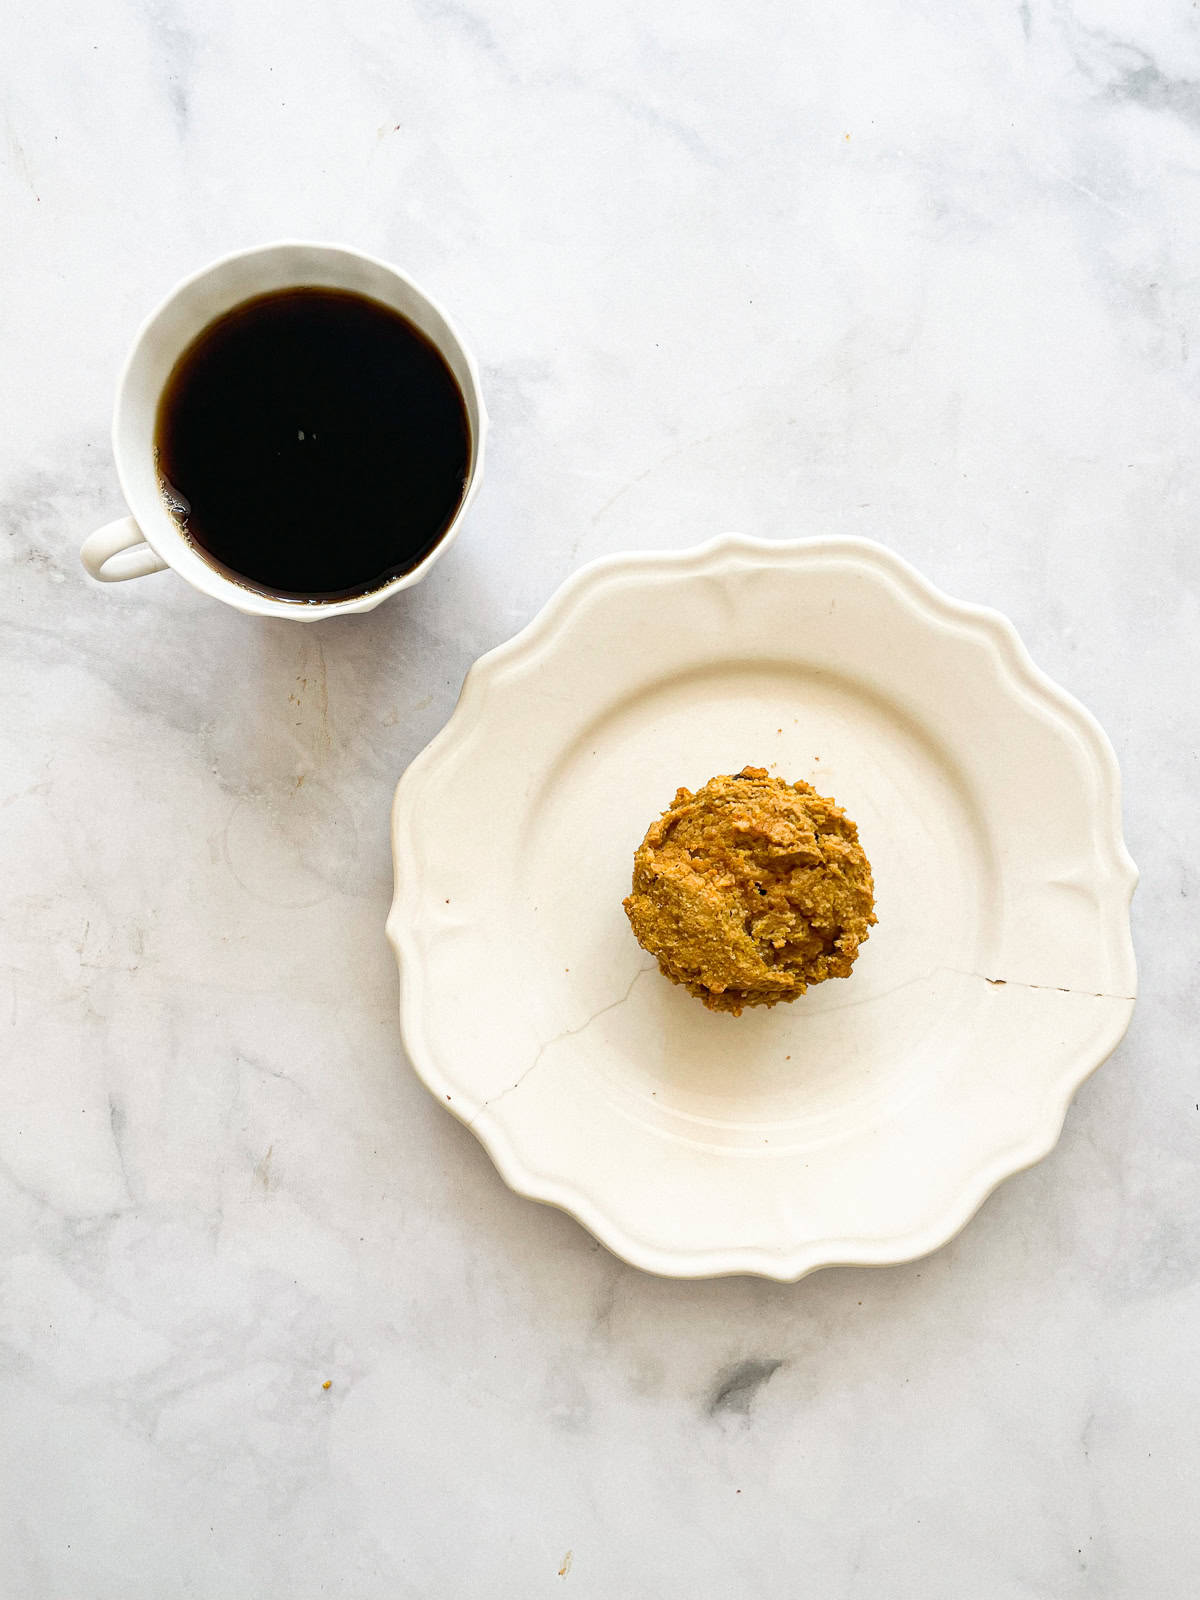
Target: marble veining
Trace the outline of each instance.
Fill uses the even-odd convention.
[[[341,7],[45,0],[8,20],[0,79],[0,191],[5,243],[0,402],[0,801],[6,911],[0,941],[0,1596],[32,1600],[613,1596],[818,1596],[822,1600],[1191,1600],[1200,1586],[1192,1481],[1200,1415],[1195,1020],[1200,476],[1200,15],[1187,0],[1027,0],[995,7],[620,5],[573,8],[412,0]],[[396,777],[445,721],[470,662],[522,626],[580,561],[626,548],[679,548],[731,529],[767,537],[857,532],[889,543],[949,592],[1008,612],[1039,664],[1097,713],[1122,760],[1140,967],[1140,1003],[1125,1043],[1078,1095],[1053,1156],[1000,1188],[961,1236],[925,1262],[875,1271],[834,1268],[798,1283],[660,1281],[615,1261],[567,1216],[510,1194],[470,1132],[433,1102],[404,1062],[384,920],[391,894],[387,809]],[[107,438],[115,373],[139,319],[176,279],[220,253],[282,235],[340,239],[394,260],[454,312],[479,358],[492,426],[486,482],[461,538],[424,583],[371,613],[315,630],[255,621],[206,601],[170,573],[100,590],[78,568],[80,538],[121,511]]]
[[[738,1414],[748,1419],[757,1394],[783,1364],[779,1358],[750,1358],[735,1363],[719,1375],[708,1400],[707,1411],[711,1418],[723,1412]]]

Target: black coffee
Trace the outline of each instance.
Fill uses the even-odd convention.
[[[229,576],[276,595],[314,600],[362,594],[413,568],[440,538],[461,503],[471,452],[469,421],[460,389],[441,355],[421,332],[396,311],[362,295],[320,288],[298,288],[249,299],[208,326],[178,359],[159,403],[155,433],[159,475],[174,513],[197,548]]]

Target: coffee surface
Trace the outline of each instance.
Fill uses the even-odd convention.
[[[159,404],[155,439],[158,469],[164,495],[190,540],[217,569],[265,592],[309,600],[336,599],[370,591],[417,565],[446,530],[462,500],[471,454],[470,427],[461,391],[439,351],[414,325],[390,307],[355,293],[319,288],[296,288],[254,298],[234,308],[204,329],[177,361]]]

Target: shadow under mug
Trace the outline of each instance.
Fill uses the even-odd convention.
[[[112,437],[119,480],[130,514],[99,529],[82,544],[81,559],[90,576],[102,582],[121,581],[172,568],[201,592],[251,614],[314,620],[340,614],[369,611],[393,593],[419,582],[454,539],[481,480],[487,422],[476,364],[445,312],[394,266],[342,246],[287,241],[243,251],[219,260],[178,285],[141,326],[118,383]],[[245,586],[210,565],[183,532],[162,496],[155,454],[155,429],[159,400],[177,361],[195,337],[217,318],[253,296],[300,287],[332,288],[362,294],[400,312],[436,346],[461,390],[470,427],[470,448],[464,492],[454,516],[439,539],[416,566],[365,593],[329,600],[288,599]]]

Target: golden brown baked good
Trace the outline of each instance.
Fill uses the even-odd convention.
[[[811,984],[849,975],[859,948],[875,921],[872,873],[854,824],[835,803],[803,782],[789,784],[749,765],[736,775],[714,777],[694,794],[680,787],[670,808],[651,826],[635,855],[632,893],[623,903],[637,939],[658,961],[661,971],[712,1008],[739,1015],[744,1007],[795,999]]]

